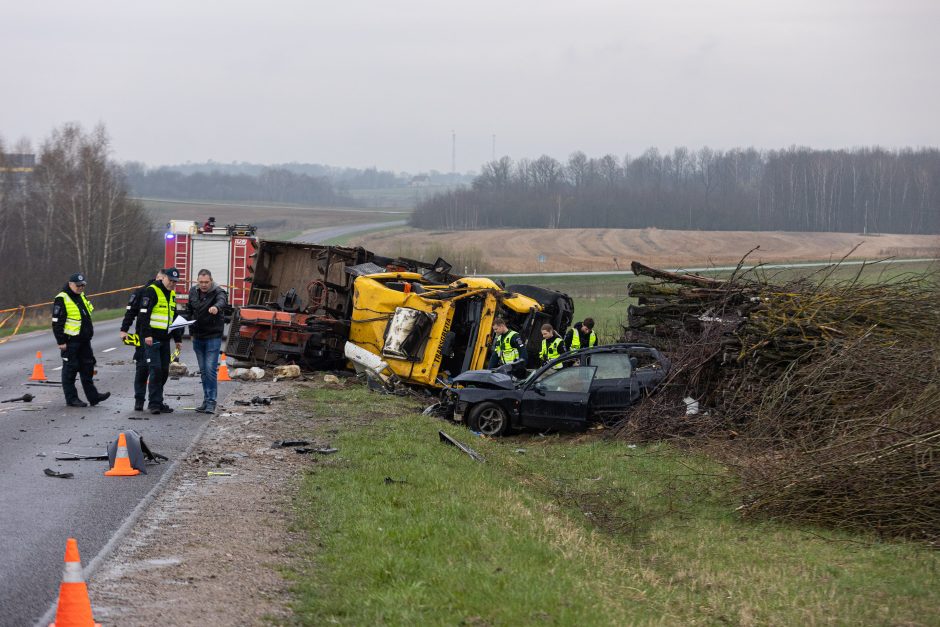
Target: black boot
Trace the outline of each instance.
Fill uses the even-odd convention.
[[[161,405],[160,410],[163,413],[172,413],[174,410],[166,404],[165,403]]]
[[[138,412],[143,411],[144,407],[144,401],[135,401],[134,410]]]
[[[90,406],[95,406],[109,398],[111,394],[110,392],[106,392],[102,394],[99,394],[96,400],[90,403],[92,405]]]
[[[73,400],[69,401],[68,400],[67,405],[71,407],[77,407],[81,408],[86,407],[89,405],[85,402],[79,399],[75,399]]]

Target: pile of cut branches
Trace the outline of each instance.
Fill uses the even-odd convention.
[[[734,456],[741,477],[744,497],[743,514],[798,518],[820,524],[870,530],[889,535],[940,541],[940,356],[940,290],[935,275],[926,274],[873,282],[833,280],[836,265],[811,277],[775,284],[759,270],[742,271],[743,262],[729,280],[664,272],[633,263],[633,272],[654,280],[630,283],[629,294],[639,301],[629,308],[624,340],[649,342],[671,353],[673,369],[661,393],[650,398],[620,424],[614,434],[631,440],[681,436],[735,436]],[[687,416],[685,398],[698,401],[700,413]]]

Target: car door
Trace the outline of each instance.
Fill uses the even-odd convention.
[[[612,411],[627,408],[637,401],[640,395],[640,391],[636,379],[632,361],[627,353],[619,352],[593,354],[589,356],[589,363],[597,368],[591,391],[590,404],[593,411]]]
[[[589,402],[591,386],[596,372],[596,366],[576,366],[559,370],[551,368],[534,380],[527,383],[520,402],[520,420],[523,426],[538,429],[580,429],[586,426],[589,413]]]

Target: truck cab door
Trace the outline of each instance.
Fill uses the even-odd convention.
[[[552,369],[545,372],[536,380],[528,382],[523,392],[520,407],[520,421],[522,426],[539,429],[580,430],[586,427],[590,411],[589,401],[591,385],[596,373],[596,366],[576,366],[562,369]]]

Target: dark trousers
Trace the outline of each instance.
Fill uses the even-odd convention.
[[[164,386],[169,376],[170,350],[170,343],[168,339],[154,340],[152,346],[144,346],[149,378],[148,384],[149,400],[147,405],[151,408],[159,408],[164,404],[163,392]]]
[[[89,340],[69,340],[66,344],[66,349],[60,352],[63,360],[62,377],[62,386],[67,404],[72,401],[79,400],[77,389],[75,384],[76,376],[79,376],[86,399],[91,403],[98,402],[99,394],[93,382],[94,368],[96,361],[94,357],[91,345]]]
[[[136,403],[143,403],[146,397],[149,368],[144,349],[146,345],[135,347],[134,358],[136,363],[134,383],[134,395]]]

